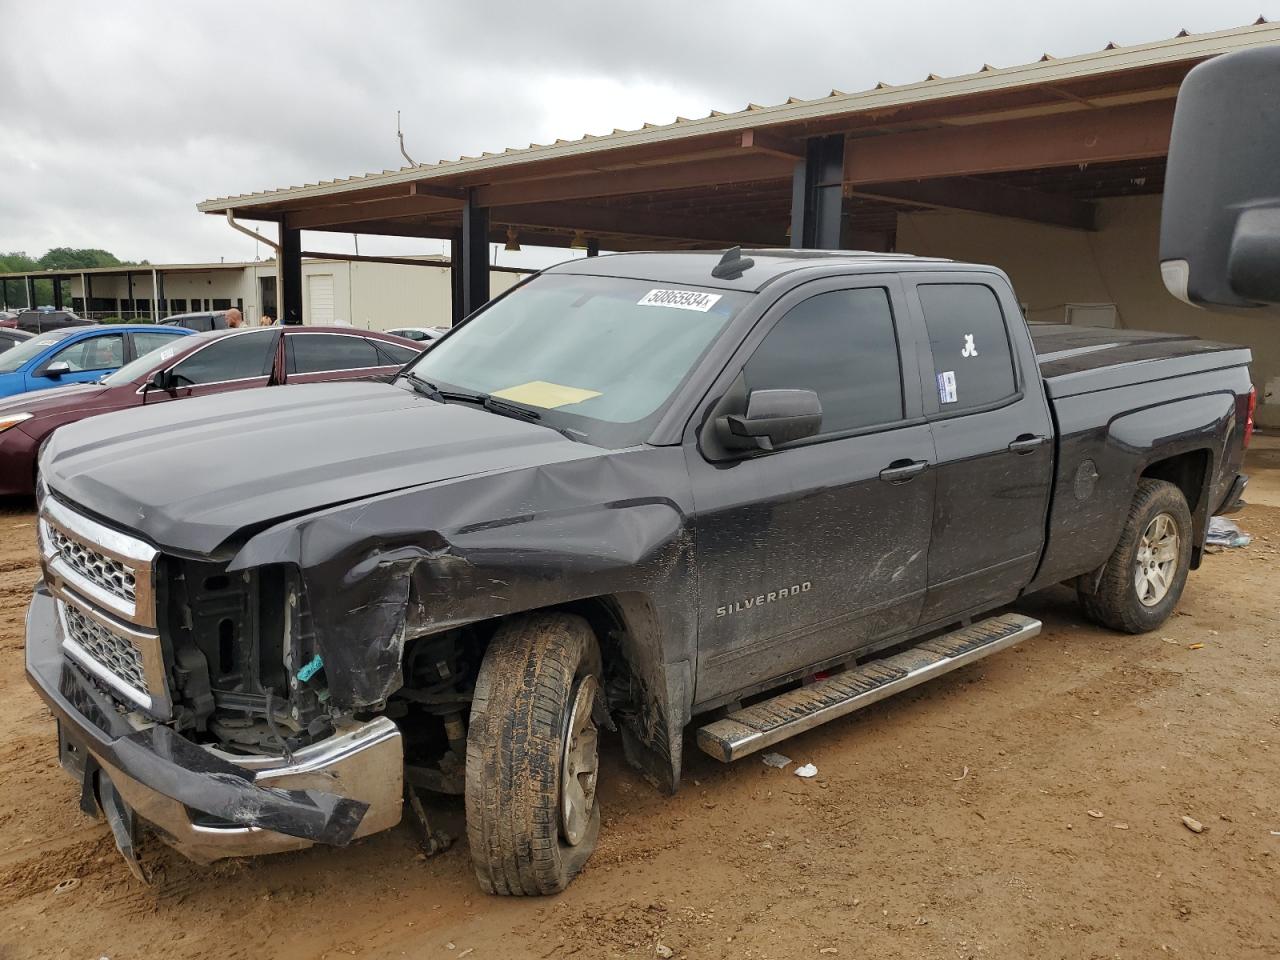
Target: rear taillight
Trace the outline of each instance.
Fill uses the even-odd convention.
[[[1248,396],[1243,439],[1243,447],[1247,448],[1250,442],[1254,429],[1254,415],[1256,410],[1257,400],[1257,394],[1256,387],[1251,387]]]

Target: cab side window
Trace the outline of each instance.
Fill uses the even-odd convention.
[[[821,436],[901,420],[904,414],[901,370],[893,315],[887,289],[875,287],[821,293],[793,307],[772,329],[743,369],[748,390],[773,389],[808,389],[816,391],[822,406]]]
[[[930,341],[937,390],[942,413],[951,413],[986,406],[1009,398],[1017,392],[1011,348],[1004,316],[995,292],[988,286],[976,283],[922,284],[917,288]]]

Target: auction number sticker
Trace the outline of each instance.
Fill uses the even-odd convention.
[[[707,312],[721,299],[721,295],[693,291],[666,289],[652,289],[637,302],[638,305],[664,307],[702,312]]]
[[[940,402],[944,404],[957,402],[957,390],[956,379],[954,371],[946,371],[937,374],[937,378]]]

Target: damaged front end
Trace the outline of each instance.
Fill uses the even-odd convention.
[[[338,845],[397,824],[401,816],[403,744],[392,720],[332,709],[311,634],[306,602],[293,571],[281,565],[233,575],[216,563],[162,555],[149,544],[107,527],[49,496],[42,498],[38,528],[44,580],[34,594],[27,622],[27,674],[58,719],[61,763],[82,785],[82,808],[107,816],[121,850],[137,873],[135,830],[139,819],[187,856],[198,861],[303,848],[316,843]]]

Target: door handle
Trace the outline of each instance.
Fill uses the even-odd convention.
[[[1047,442],[1048,437],[1040,436],[1023,435],[1008,444],[1009,451],[1021,455],[1029,454],[1042,445]]]
[[[891,483],[902,483],[910,480],[925,470],[928,465],[927,460],[914,461],[898,460],[879,472],[879,479]]]

